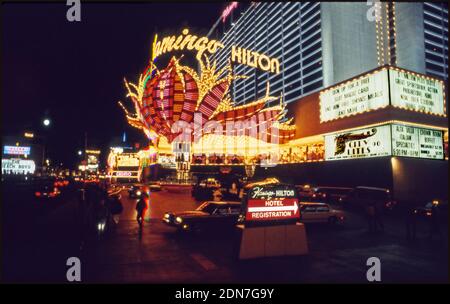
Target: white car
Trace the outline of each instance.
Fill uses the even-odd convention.
[[[309,202],[300,202],[300,222],[305,223],[326,223],[335,224],[343,222],[345,218],[344,212],[339,210],[332,209],[329,205],[325,203]]]

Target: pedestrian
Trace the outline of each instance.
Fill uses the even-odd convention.
[[[414,208],[408,210],[406,217],[407,241],[408,240],[416,240],[417,222],[417,210]]]
[[[142,228],[143,220],[145,212],[146,206],[146,204],[143,198],[141,198],[143,197],[139,198],[136,205],[137,217],[136,217],[139,227],[140,231]]]
[[[146,212],[149,211],[150,203],[150,190],[148,186],[143,186],[142,189],[142,196],[144,200],[145,204],[145,207],[143,213],[143,217],[146,222],[149,222],[150,220],[150,212]]]
[[[384,232],[383,214],[384,210],[382,204],[378,203],[374,203],[375,212],[374,213],[374,226],[375,232],[382,231],[380,232]]]
[[[136,208],[137,214],[137,219],[140,229],[142,229],[143,220],[145,219],[145,215],[148,209],[149,205],[149,191],[148,187],[144,186],[141,190],[141,195],[137,202]]]
[[[366,206],[366,216],[368,223],[368,232],[370,233],[374,233],[376,229],[375,224],[375,219],[374,221],[375,215],[375,207],[373,202],[369,202]]]
[[[437,201],[433,201],[432,204],[431,209],[431,213],[429,221],[430,223],[430,230],[429,239],[432,240],[434,235],[438,235],[440,240],[442,239],[441,229],[440,228],[439,217],[438,206],[439,202]]]

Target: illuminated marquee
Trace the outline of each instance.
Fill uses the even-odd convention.
[[[444,159],[443,134],[441,130],[424,129],[406,125],[392,124],[392,155],[397,156],[422,158],[435,159]]]
[[[4,146],[4,148],[3,153],[9,155],[29,155],[31,150],[31,148],[26,146]]]
[[[324,122],[342,118],[390,106],[441,116],[445,116],[445,105],[444,86],[443,82],[424,75],[420,75],[412,72],[406,71],[393,67],[388,67],[361,76],[357,78],[324,90],[320,94],[320,121]]]
[[[392,155],[391,154],[390,126],[387,125],[382,126],[357,130],[346,132],[342,132],[325,136],[325,160],[334,160],[345,159],[364,158],[386,156]]]
[[[123,154],[118,154],[116,157],[116,163],[118,168],[123,167],[138,167],[140,159],[138,155],[134,153],[121,153]]]
[[[380,126],[338,133],[325,136],[325,160],[331,160],[391,156],[411,157],[433,159],[444,159],[443,132],[440,130],[421,128],[412,126],[405,124],[388,124]]]
[[[2,174],[34,174],[36,167],[35,162],[32,160],[14,159],[2,159]]]
[[[426,76],[400,70],[401,69],[391,69],[389,72],[389,76],[391,88],[391,101],[393,106],[406,109],[444,116],[445,115],[444,94],[443,96],[444,86],[443,82]]]

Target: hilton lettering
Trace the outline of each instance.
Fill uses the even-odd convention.
[[[231,61],[250,66],[251,67],[258,68],[264,71],[269,71],[278,74],[280,71],[280,64],[277,58],[270,58],[264,54],[260,54],[257,52],[238,47],[232,45],[231,56]]]

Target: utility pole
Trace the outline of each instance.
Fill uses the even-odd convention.
[[[84,162],[85,160],[84,164],[85,168],[84,173],[84,178],[86,181],[87,173],[87,155],[86,150],[87,152],[87,131],[85,131],[84,138]]]

